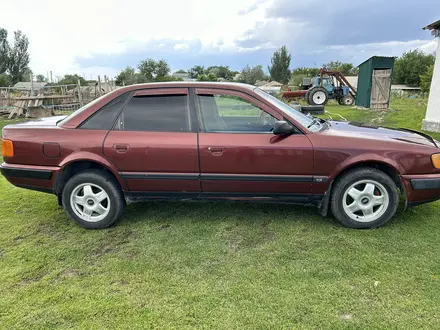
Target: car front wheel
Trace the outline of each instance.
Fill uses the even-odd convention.
[[[399,198],[398,190],[396,184],[388,175],[381,171],[373,168],[364,168],[348,172],[335,182],[335,186],[332,194],[331,203],[332,213],[339,222],[345,226],[351,228],[375,228],[384,224],[394,216],[397,210]]]
[[[62,198],[65,211],[70,218],[82,227],[92,229],[100,229],[109,227],[121,218],[125,209],[125,202],[119,187],[112,176],[103,171],[97,170],[89,170],[79,173],[74,176],[68,181],[63,190]]]

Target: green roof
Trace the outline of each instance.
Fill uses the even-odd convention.
[[[440,29],[440,20],[437,21],[428,25],[423,28],[425,30],[433,30]]]

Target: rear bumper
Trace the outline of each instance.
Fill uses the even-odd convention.
[[[53,193],[56,176],[60,168],[56,167],[39,166],[12,164],[4,163],[0,165],[0,170],[3,176],[12,184],[18,187],[51,193]]]
[[[428,174],[426,175],[406,175],[402,176],[403,183],[404,183],[407,200],[409,206],[413,206],[438,200],[440,199],[440,174]]]

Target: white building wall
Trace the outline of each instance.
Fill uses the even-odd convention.
[[[440,132],[440,43],[439,38],[437,38],[438,46],[437,44],[436,58],[432,80],[430,90],[428,103],[426,115],[422,125],[422,129],[429,131],[436,132]]]

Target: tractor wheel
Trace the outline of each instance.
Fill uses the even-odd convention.
[[[312,88],[309,92],[309,97],[308,101],[310,105],[324,105],[327,103],[329,98],[326,89],[325,89],[321,87],[314,87],[316,88]]]
[[[309,98],[310,94],[310,90],[309,89],[306,93],[304,98],[307,103],[310,104]]]
[[[352,96],[350,95],[348,95],[338,100],[338,102],[340,105],[351,106],[353,105],[355,101],[354,100]]]

